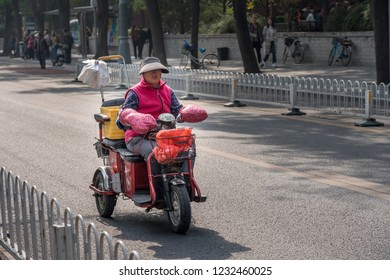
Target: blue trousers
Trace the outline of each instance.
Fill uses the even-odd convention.
[[[264,58],[265,63],[268,59],[270,54],[272,54],[272,63],[276,63],[276,46],[274,41],[271,41],[270,46],[270,53],[266,54]]]

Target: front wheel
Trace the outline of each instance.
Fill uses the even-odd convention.
[[[189,228],[191,221],[191,207],[188,192],[185,185],[184,184],[180,185],[171,185],[171,190],[170,195],[173,211],[168,211],[168,217],[170,226],[173,231],[177,233],[184,234]]]
[[[182,57],[179,65],[180,69],[186,69],[189,62],[189,57],[187,55],[183,55]]]
[[[337,48],[333,47],[332,48],[329,55],[328,60],[328,65],[330,66],[332,63],[336,53],[336,49]]]
[[[345,46],[343,49],[343,51],[341,57],[341,61],[344,66],[347,66],[349,63],[351,59],[352,53],[352,48],[349,46]]]
[[[207,54],[202,58],[201,65],[202,65],[204,69],[210,70],[214,70],[218,68],[220,65],[220,59],[217,55],[213,54]]]
[[[107,218],[111,216],[114,210],[116,203],[117,197],[115,196],[99,195],[97,192],[95,195],[95,199],[97,210],[101,217],[103,217]],[[100,171],[96,176],[94,181],[94,185],[100,190],[104,191],[104,180],[103,175]]]
[[[294,61],[296,64],[300,64],[302,61],[304,57],[304,48],[301,44],[297,44],[294,49],[293,58],[294,56]]]

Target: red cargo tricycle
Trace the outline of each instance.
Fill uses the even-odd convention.
[[[102,102],[101,113],[93,115],[99,126],[99,137],[95,145],[98,157],[103,159],[103,166],[97,167],[90,187],[94,192],[98,213],[103,217],[110,217],[113,213],[118,197],[132,200],[136,206],[144,208],[148,212],[154,208],[164,210],[167,214],[170,227],[175,233],[185,233],[189,228],[191,221],[191,202],[206,202],[206,197],[201,195],[201,191],[194,177],[193,166],[193,161],[196,155],[195,148],[195,138],[191,128],[176,128],[176,118],[170,114],[161,114],[157,121],[157,129],[148,135],[146,141],[152,141],[157,144],[152,153],[146,161],[141,157],[131,152],[126,148],[123,136],[123,132],[116,127],[115,122],[119,107],[124,101],[123,97],[122,98]],[[157,174],[153,174],[151,162],[153,156],[157,159],[161,171]],[[182,165],[186,162],[188,171],[183,172]]]

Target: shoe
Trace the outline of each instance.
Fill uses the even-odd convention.
[[[262,61],[259,66],[262,67],[266,66],[265,65],[265,62],[263,61]]]
[[[272,63],[272,68],[276,68],[276,63]]]

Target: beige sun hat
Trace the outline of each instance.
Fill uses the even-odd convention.
[[[169,72],[168,68],[163,65],[158,58],[154,57],[148,57],[141,62],[140,65],[139,75],[143,74],[143,73],[155,70],[160,70],[164,73],[169,73]]]

